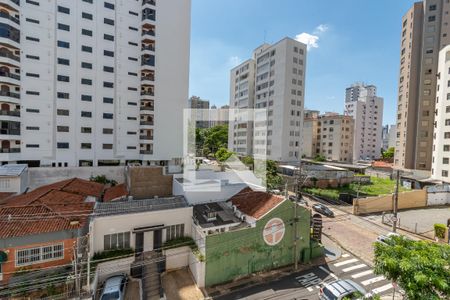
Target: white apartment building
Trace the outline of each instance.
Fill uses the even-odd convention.
[[[248,60],[231,70],[230,97],[230,109],[253,108],[266,110],[266,121],[258,121],[258,115],[256,121],[244,122],[238,114],[230,116],[229,135],[229,149],[241,155],[261,155],[276,161],[297,161],[300,157],[300,147],[303,122],[304,92],[306,61],[306,45],[290,38],[285,38],[272,45],[264,44],[257,48],[253,53],[252,59]]]
[[[436,105],[435,128],[433,138],[432,167],[431,171],[433,179],[446,182],[450,182],[450,112],[450,44],[442,49],[439,53],[437,90],[436,95]]]
[[[377,159],[381,157],[382,132],[383,110],[383,98],[376,96],[376,87],[372,85],[366,85],[362,83],[357,83],[346,89],[345,114],[351,116],[354,120],[353,161]]]
[[[0,103],[1,107],[0,162],[19,162],[34,166],[90,166],[123,164],[129,161],[141,161],[145,164],[153,164],[175,166],[180,164],[182,155],[182,112],[187,103],[188,87],[190,32],[190,0],[107,0],[103,1],[83,0],[21,0],[0,0],[0,69]]]

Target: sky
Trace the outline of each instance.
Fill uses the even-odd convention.
[[[251,57],[252,51],[264,42],[273,43],[287,36],[305,42],[308,46],[305,94],[305,108],[319,110],[323,112],[333,111],[342,113],[344,108],[345,88],[356,82],[363,82],[376,85],[379,96],[384,98],[384,124],[395,124],[400,49],[401,18],[415,1],[409,0],[270,0],[192,0],[192,10],[190,78],[190,94],[209,100],[211,104],[224,105],[229,103],[229,78],[231,68]]]

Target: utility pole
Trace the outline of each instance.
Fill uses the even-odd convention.
[[[395,233],[397,229],[398,215],[397,213],[398,209],[398,200],[399,188],[400,174],[400,170],[397,170],[396,177],[396,183],[395,192],[393,196],[393,213],[392,232],[394,232]]]
[[[89,293],[90,291],[90,261],[91,263],[90,254],[90,235],[88,232],[87,239],[87,247],[86,245],[87,253],[87,289]]]
[[[74,271],[75,289],[75,295],[78,299],[79,295],[78,292],[79,290],[78,285],[79,287],[78,278],[78,238],[76,238],[73,248],[74,264]]]

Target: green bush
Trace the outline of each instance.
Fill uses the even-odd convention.
[[[127,248],[129,249],[122,249],[110,250],[99,252],[94,253],[93,260],[100,260],[105,259],[112,258],[129,255],[134,253],[134,250],[131,248]]]
[[[434,224],[434,226],[435,236],[439,238],[443,239],[445,238],[446,226],[443,224]]]

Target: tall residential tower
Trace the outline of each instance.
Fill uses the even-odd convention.
[[[121,164],[138,160],[145,163],[163,165],[179,165],[182,154],[182,112],[188,96],[189,51],[190,39],[190,0],[108,0],[104,1],[82,0],[62,0],[36,1],[0,0],[0,69],[0,103],[1,107],[0,162],[20,162],[35,166],[89,166]]]
[[[265,109],[267,122],[253,122],[236,115],[230,120],[229,131],[229,149],[241,155],[266,155],[268,159],[279,161],[294,161],[300,158],[300,147],[303,122],[304,93],[305,89],[306,45],[290,38],[286,38],[272,45],[263,44],[253,52],[253,57],[231,70],[230,95],[230,109]]]
[[[397,125],[394,164],[397,168],[410,169],[431,170],[432,158],[433,135],[435,123],[435,111],[438,56],[440,49],[450,43],[450,14],[450,4],[448,0],[428,0],[415,3],[403,17],[402,22],[400,53],[400,63],[399,84],[397,104]]]

